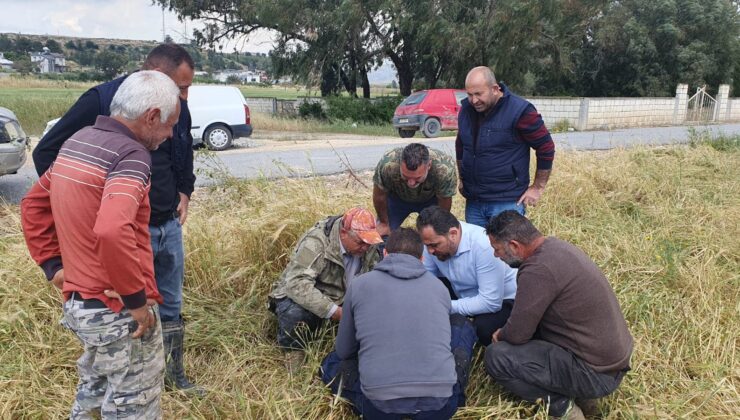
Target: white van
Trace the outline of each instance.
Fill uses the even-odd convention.
[[[203,143],[211,150],[224,150],[230,147],[234,138],[251,136],[252,130],[250,112],[245,100],[240,90],[233,86],[199,85],[189,87],[188,98],[188,106],[191,114],[192,124],[191,132],[195,145]]]
[[[233,86],[204,85],[189,87],[188,106],[190,111],[192,123],[191,134],[194,140],[194,145],[204,144],[211,150],[219,151],[230,148],[234,138],[249,137],[252,133],[250,111],[240,90]],[[43,138],[50,129],[61,119],[57,118],[48,122],[46,127],[41,137]]]

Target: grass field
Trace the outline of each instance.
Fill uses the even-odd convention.
[[[573,242],[589,254],[605,272],[615,290],[635,340],[632,369],[616,393],[600,402],[605,419],[737,418],[740,408],[740,205],[740,138],[734,137],[711,146],[699,140],[690,146],[596,152],[559,152],[554,173],[541,204],[528,213],[542,232]],[[211,390],[206,398],[192,400],[172,392],[163,396],[164,418],[343,419],[351,414],[345,403],[336,402],[315,376],[320,360],[332,347],[334,331],[328,327],[308,349],[307,364],[293,377],[285,371],[283,356],[275,345],[275,318],[265,308],[266,295],[301,233],[319,219],[354,205],[371,206],[371,191],[347,177],[238,181],[221,172],[223,184],[194,193],[191,216],[184,228],[187,255],[184,312],[188,325],[186,371]],[[81,351],[76,338],[57,324],[61,314],[59,294],[48,285],[24,248],[17,206],[0,207],[0,418],[63,418],[73,401],[76,381],[75,362]],[[468,389],[468,406],[457,413],[458,419],[545,418],[536,408],[512,399],[486,377],[478,352]],[[456,197],[453,212],[463,214],[463,201]]]
[[[0,106],[8,108],[15,112],[27,134],[37,136],[42,133],[48,121],[60,117],[67,111],[83,92],[95,84],[87,83],[41,80],[30,78],[0,78]],[[396,132],[390,124],[380,126],[360,124],[353,126],[351,122],[338,121],[329,123],[290,118],[282,118],[270,115],[256,113],[253,118],[254,130],[278,130],[358,134],[395,136]],[[308,91],[300,87],[266,87],[239,85],[245,97],[275,97],[279,99],[296,99],[300,96],[318,95],[317,91]],[[396,89],[374,88],[373,93],[379,95],[397,93]]]

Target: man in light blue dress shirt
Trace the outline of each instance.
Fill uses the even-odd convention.
[[[450,212],[437,206],[431,206],[423,210],[417,219],[417,228],[425,245],[423,262],[426,269],[444,281],[450,291],[452,299],[451,312],[472,317],[480,343],[485,346],[490,345],[492,335],[496,330],[504,326],[511,312],[516,292],[516,280],[517,270],[512,268],[495,256],[484,228],[460,221]]]

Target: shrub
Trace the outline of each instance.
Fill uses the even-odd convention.
[[[305,119],[310,118],[320,120],[327,120],[327,115],[323,108],[322,104],[319,102],[310,102],[306,101],[301,103],[299,107],[299,116]]]
[[[326,99],[328,107],[327,112],[328,117],[332,120],[346,120],[361,123],[380,125],[381,124],[387,124],[391,122],[395,109],[403,99],[401,96],[384,97],[373,99],[357,98],[334,96]]]

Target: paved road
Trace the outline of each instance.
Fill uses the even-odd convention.
[[[213,155],[235,176],[241,178],[296,176],[311,174],[332,174],[347,170],[347,164],[357,171],[372,169],[383,152],[388,149],[406,143],[394,138],[378,138],[373,144],[332,148],[324,142],[316,141],[316,146],[311,148],[284,150],[260,150],[260,147],[247,148]],[[553,134],[558,149],[603,150],[619,147],[629,147],[637,145],[658,145],[687,142],[689,138],[689,128],[684,126],[639,128],[605,131],[571,132]],[[0,199],[12,203],[18,203],[27,190],[37,178],[29,157],[29,162],[17,174],[0,177]],[[700,133],[706,131],[715,136],[720,134],[731,135],[740,134],[740,124],[722,124],[724,125],[697,126],[693,128]],[[454,137],[435,139],[413,140],[454,153]],[[206,175],[214,166],[203,162],[197,162],[195,167],[201,170],[197,185],[202,186],[215,182]]]

